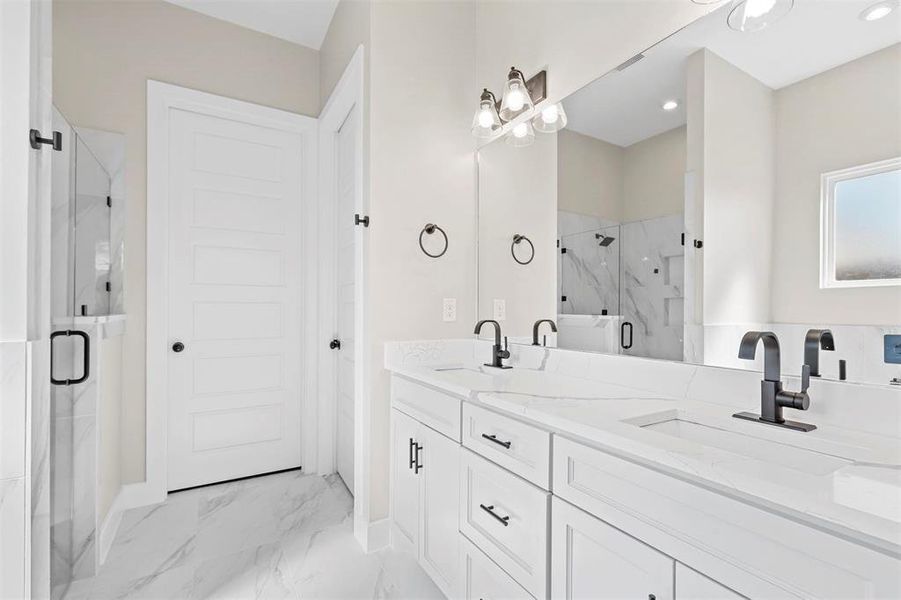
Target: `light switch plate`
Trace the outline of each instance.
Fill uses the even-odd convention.
[[[493,299],[493,319],[499,321],[505,320],[506,312],[505,299]]]
[[[443,322],[455,322],[457,318],[456,303],[456,298],[443,298]]]

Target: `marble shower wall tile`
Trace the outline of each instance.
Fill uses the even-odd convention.
[[[25,342],[0,342],[0,479],[20,478],[25,476],[26,413],[27,375],[27,347]]]
[[[619,352],[619,334],[622,318],[617,316],[574,315],[559,314],[557,321],[558,332],[556,346],[561,348],[594,352],[615,353]]]
[[[25,499],[25,489],[26,481],[24,477],[8,479],[0,479],[0,598],[24,598],[26,587],[24,576],[26,571],[25,540],[25,525],[27,518]]]
[[[72,569],[73,579],[80,579],[94,575],[97,567],[96,544],[97,521],[96,506],[97,478],[97,434],[96,415],[85,415],[72,418],[72,462],[73,470],[72,493]]]
[[[684,303],[683,299],[684,251],[681,241],[683,218],[681,214],[622,224],[621,289],[621,308],[625,319],[633,325],[632,348],[623,350],[624,354],[671,360],[683,360],[683,341]]]
[[[28,344],[31,397],[30,432],[31,467],[30,478],[30,544],[31,548],[30,577],[30,596],[35,600],[47,599],[50,595],[50,525],[51,463],[50,459],[52,411],[51,402],[51,386],[45,365],[49,365],[50,353],[49,336]]]
[[[619,283],[620,237],[618,225],[615,221],[564,211],[558,211],[558,237],[561,250],[558,254],[558,314],[602,315],[605,311],[611,316],[619,313]],[[599,236],[609,236],[615,239],[609,246],[601,246]]]

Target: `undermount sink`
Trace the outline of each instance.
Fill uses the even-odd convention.
[[[433,370],[466,387],[477,389],[485,388],[492,380],[492,376],[476,368],[458,365],[434,367]]]
[[[643,429],[749,458],[766,462],[782,467],[813,475],[827,475],[833,473],[846,466],[851,465],[853,461],[790,444],[750,435],[744,432],[722,426],[702,423],[697,419],[669,411],[658,415],[650,415],[636,419],[632,419],[627,422]]]

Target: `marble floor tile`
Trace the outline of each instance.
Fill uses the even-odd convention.
[[[106,561],[94,578],[77,582],[68,592],[65,600],[150,599],[222,600],[403,599],[430,600],[444,597],[412,557],[388,549],[365,555],[353,536],[352,498],[338,476],[323,477],[290,472],[171,494],[164,504],[127,511]]]

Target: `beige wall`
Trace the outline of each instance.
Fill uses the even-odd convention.
[[[704,62],[704,148],[703,173],[704,231],[703,235],[704,323],[770,322],[770,296],[769,287],[773,233],[774,153],[774,103],[772,90],[707,50],[702,50]]]
[[[624,149],[623,164],[623,193],[621,214],[623,223],[683,213],[684,207],[684,175],[686,167],[686,128],[682,126],[633,144]]]
[[[373,521],[388,515],[389,392],[388,375],[384,368],[384,342],[392,340],[470,336],[476,319],[476,211],[474,141],[469,132],[474,105],[475,22],[474,3],[450,0],[426,2],[386,1],[372,4],[370,86],[370,213],[373,221],[370,228],[371,372],[371,514]],[[448,234],[450,246],[446,255],[438,260],[426,257],[418,247],[418,234],[427,222],[438,223]],[[457,322],[442,322],[442,298],[457,298]]]
[[[363,45],[367,51],[370,47],[371,3],[364,0],[341,0],[337,6],[328,30],[319,51],[319,77],[320,107],[324,106],[358,46]],[[368,91],[368,56],[366,56],[365,80]],[[363,119],[366,123],[365,129],[368,130],[368,119]],[[363,95],[368,98],[368,92]]]
[[[624,152],[622,147],[568,129],[564,129],[557,133],[557,157],[556,172],[558,189],[556,200],[558,209],[615,221],[622,221],[622,215]]]
[[[819,239],[820,175],[825,172],[901,156],[901,43],[776,91],[776,208],[774,224],[772,295],[773,320],[777,322],[895,325],[901,323],[901,287],[819,289]]]
[[[319,113],[319,69],[317,52],[156,0],[111,1],[107,0],[55,0],[53,8],[53,101],[67,119],[75,125],[124,133],[126,137],[126,185],[127,205],[125,283],[129,321],[124,346],[124,405],[122,409],[122,466],[124,483],[144,480],[145,411],[145,378],[146,82],[149,78],[308,115]]]
[[[651,137],[624,148],[598,139],[565,129],[558,133],[557,154],[557,205],[559,209],[621,222],[629,222],[682,213],[684,206],[684,174],[686,167],[686,128],[682,126]]]
[[[501,323],[505,336],[530,339],[532,325],[537,318],[554,318],[557,312],[556,304],[557,254],[558,135],[539,135],[532,145],[524,148],[514,148],[500,141],[484,146],[479,152],[479,307],[479,318],[493,318],[493,299],[504,299],[507,318]],[[535,257],[529,265],[517,265],[509,251],[515,233],[526,235],[535,246]],[[525,242],[520,242],[516,255],[525,260],[529,252]],[[487,328],[482,334],[487,337],[494,333]]]

